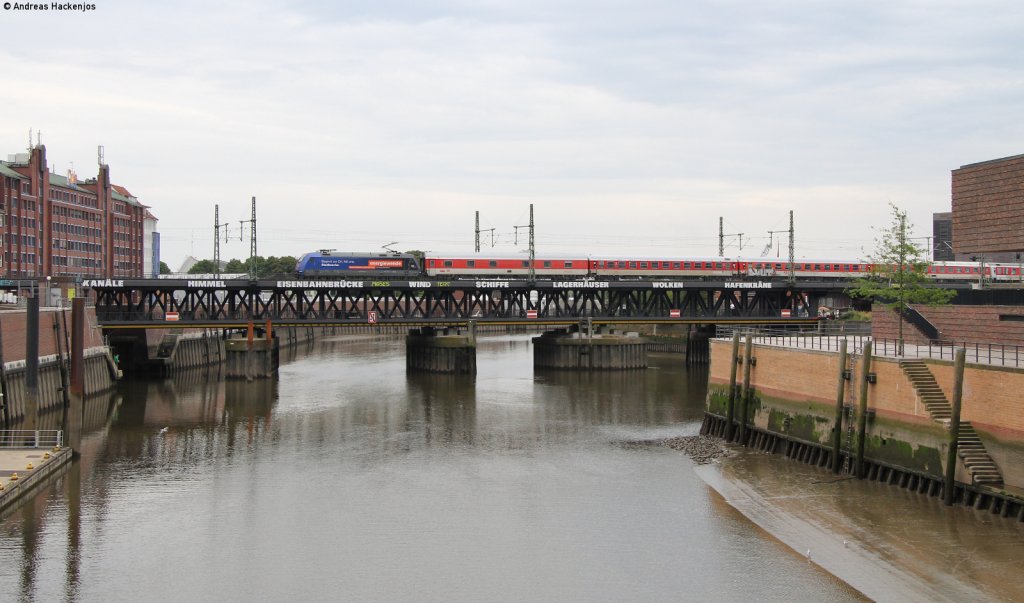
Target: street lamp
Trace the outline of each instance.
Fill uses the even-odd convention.
[[[44,307],[51,307],[51,281],[52,277],[48,274],[46,277],[46,296],[44,302]]]

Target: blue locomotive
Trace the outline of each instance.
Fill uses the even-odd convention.
[[[296,266],[296,273],[300,277],[342,276],[352,278],[402,278],[416,278],[422,276],[421,268],[415,256],[403,253],[380,253],[340,252],[326,249],[305,254],[298,259]]]

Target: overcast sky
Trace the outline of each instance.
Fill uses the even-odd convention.
[[[920,236],[931,235],[931,213],[950,209],[950,171],[964,164],[1024,153],[1024,3],[1017,1],[751,1],[359,0],[341,3],[249,1],[151,3],[93,0],[96,10],[82,13],[0,11],[0,154],[24,152],[30,128],[41,131],[53,171],[64,174],[73,163],[80,178],[96,175],[96,145],[104,145],[113,180],[129,189],[159,218],[164,260],[175,269],[188,254],[211,258],[214,204],[232,227],[222,257],[248,257],[249,240],[239,241],[239,221],[250,218],[250,197],[257,197],[259,254],[294,255],[321,248],[368,251],[396,241],[395,248],[472,252],[474,211],[480,211],[482,229],[495,228],[495,252],[515,253],[514,226],[527,224],[529,203],[535,206],[538,253],[716,255],[720,215],[727,234],[744,232],[742,255],[761,256],[772,232],[788,229],[788,210],[795,210],[797,256],[857,259],[873,247],[873,226],[888,223],[890,201],[909,211]],[[728,237],[727,256],[740,253],[736,236]],[[519,249],[525,249],[526,230],[519,229]]]

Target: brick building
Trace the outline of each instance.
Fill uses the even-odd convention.
[[[952,212],[933,213],[933,233],[932,237],[933,245],[933,261],[953,261],[955,258],[952,245],[953,238],[952,223]]]
[[[1024,253],[1024,155],[1009,157],[965,165],[952,171],[952,225],[953,247],[957,259],[984,258],[988,261],[1017,261],[1017,253]]]
[[[39,280],[49,277],[59,283],[72,283],[83,278],[136,277],[147,276],[144,237],[144,222],[148,209],[123,187],[111,183],[109,166],[100,159],[97,177],[80,180],[72,170],[66,176],[52,172],[47,165],[45,145],[37,144],[29,152],[10,156],[8,162],[0,162],[0,177],[4,181],[0,210],[2,214],[3,252],[0,276],[8,280],[18,279]]]

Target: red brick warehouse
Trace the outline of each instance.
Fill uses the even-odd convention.
[[[966,165],[952,171],[952,230],[953,248],[958,256],[965,255],[983,257],[987,260],[1016,261],[1016,253],[1024,253],[1024,154]]]
[[[0,162],[0,176],[3,190],[0,205],[2,215],[3,253],[0,274],[5,279],[41,280],[50,277],[57,283],[69,283],[87,278],[142,277],[149,274],[148,249],[155,243],[147,240],[144,225],[148,213],[146,207],[124,187],[111,183],[109,167],[100,156],[97,176],[82,180],[70,169],[65,176],[56,173],[48,167],[45,145],[36,144],[26,153],[10,155],[7,162]]]

